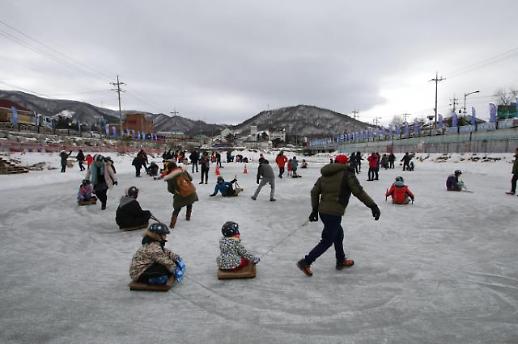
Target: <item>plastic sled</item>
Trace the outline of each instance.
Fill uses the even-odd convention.
[[[122,231],[131,231],[136,230],[143,229],[148,227],[148,223],[144,223],[146,224],[139,225],[139,226],[123,228],[118,228]]]
[[[232,271],[226,271],[218,269],[218,271],[217,276],[219,280],[232,279],[233,279],[256,278],[256,268],[255,264],[250,264],[240,269]]]
[[[130,290],[135,291],[155,291],[166,292],[170,289],[171,289],[173,285],[175,280],[174,276],[170,276],[166,284],[164,285],[151,285],[143,283],[133,281],[128,284]]]
[[[90,200],[86,201],[78,201],[78,205],[80,206],[91,205],[95,205],[97,200],[97,198],[96,197],[92,197]]]

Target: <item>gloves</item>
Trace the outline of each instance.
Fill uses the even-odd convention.
[[[379,220],[381,213],[379,207],[377,205],[373,205],[375,206],[370,207],[372,212],[372,215],[376,221]]]
[[[258,179],[256,183],[259,184],[259,180]]]
[[[113,182],[114,185],[118,185],[118,182],[116,181]]]
[[[232,183],[234,183],[238,180],[234,178],[231,182]]]
[[[310,222],[314,222],[318,221],[318,211],[314,209],[309,216],[309,220]]]
[[[254,265],[259,263],[260,261],[260,257],[254,257],[253,261],[252,259],[252,264],[254,264]]]

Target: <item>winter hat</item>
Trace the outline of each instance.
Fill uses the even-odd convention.
[[[349,160],[347,156],[344,154],[340,154],[335,157],[335,163],[343,164],[347,164]]]
[[[403,177],[399,176],[397,178],[396,176],[395,183],[393,183],[397,186],[404,186],[404,181]]]
[[[139,189],[133,185],[126,190],[126,194],[128,197],[132,197],[136,199],[138,197]]]
[[[457,176],[462,174],[463,173],[459,170],[455,170],[454,174]]]
[[[222,233],[224,237],[231,237],[240,234],[239,231],[239,225],[235,222],[231,221],[227,221],[222,227]]]
[[[221,183],[224,182],[224,178],[220,176],[218,176],[217,181],[217,183]]]

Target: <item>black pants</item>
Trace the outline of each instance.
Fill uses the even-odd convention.
[[[394,161],[389,161],[389,168],[392,169],[394,168]]]
[[[284,167],[283,167],[279,167],[279,176],[281,179],[284,173],[285,169]]]
[[[181,208],[176,208],[173,210],[173,214],[174,216],[178,216],[180,212],[183,207],[179,207]],[[192,204],[188,205],[187,206],[187,213],[192,212],[192,206],[193,208]]]
[[[368,175],[368,180],[374,180],[375,172],[375,168],[370,168],[369,166]]]
[[[61,167],[61,171],[63,174],[66,170],[66,164],[63,164],[62,162]]]
[[[83,161],[80,160],[78,161],[79,165],[80,171],[84,171],[85,169],[83,165]]]
[[[375,176],[374,179],[377,180],[379,179],[379,167],[378,167],[376,168],[375,168],[374,172]]]
[[[192,161],[192,173],[194,173],[195,172],[195,168],[196,168],[196,172],[199,172],[198,171],[198,161],[196,160],[197,161]]]
[[[141,171],[141,167],[143,166],[135,166],[136,176],[136,177],[140,177]]]
[[[335,254],[337,262],[341,262],[345,259],[345,255],[343,247],[344,232],[341,223],[342,217],[340,216],[324,214],[320,213],[320,218],[324,225],[320,242],[304,257],[306,264],[310,265],[332,245],[334,244],[335,250]]]
[[[98,189],[100,190],[95,190],[95,193],[97,197],[101,202],[102,207],[104,208],[106,207],[107,197],[107,189]]]
[[[410,166],[408,161],[407,163],[406,160],[403,165],[403,171],[408,170],[410,170]]]
[[[512,187],[511,188],[511,192],[514,193],[516,192],[516,187],[518,179],[518,174],[513,174],[513,176],[511,182]]]
[[[173,274],[166,267],[162,265],[157,263],[154,263],[144,271],[141,275],[138,280],[138,282],[147,284],[149,279],[155,277],[163,276],[164,275],[170,276]]]
[[[208,182],[208,178],[209,168],[203,167],[202,165],[201,170],[201,183],[203,183],[204,179],[205,176],[205,181],[206,185]]]

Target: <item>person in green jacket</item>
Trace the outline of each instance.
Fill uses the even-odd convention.
[[[318,221],[319,214],[324,226],[320,242],[302,259],[297,262],[297,266],[301,270],[308,276],[312,276],[312,272],[310,268],[311,264],[320,256],[334,243],[336,258],[336,269],[339,270],[354,265],[354,260],[346,258],[343,247],[343,242],[344,234],[341,222],[351,194],[356,197],[371,209],[373,218],[377,221],[381,215],[379,208],[369,195],[364,191],[355,175],[354,169],[348,165],[348,159],[346,155],[339,155],[335,158],[335,162],[325,165],[321,170],[322,175],[317,181],[311,191],[311,195],[312,211],[308,220],[313,222]]]
[[[513,164],[512,173],[513,176],[511,180],[511,191],[506,193],[509,194],[514,195],[516,191],[516,186],[518,179],[518,148],[516,148],[515,155],[514,154],[515,159]]]

